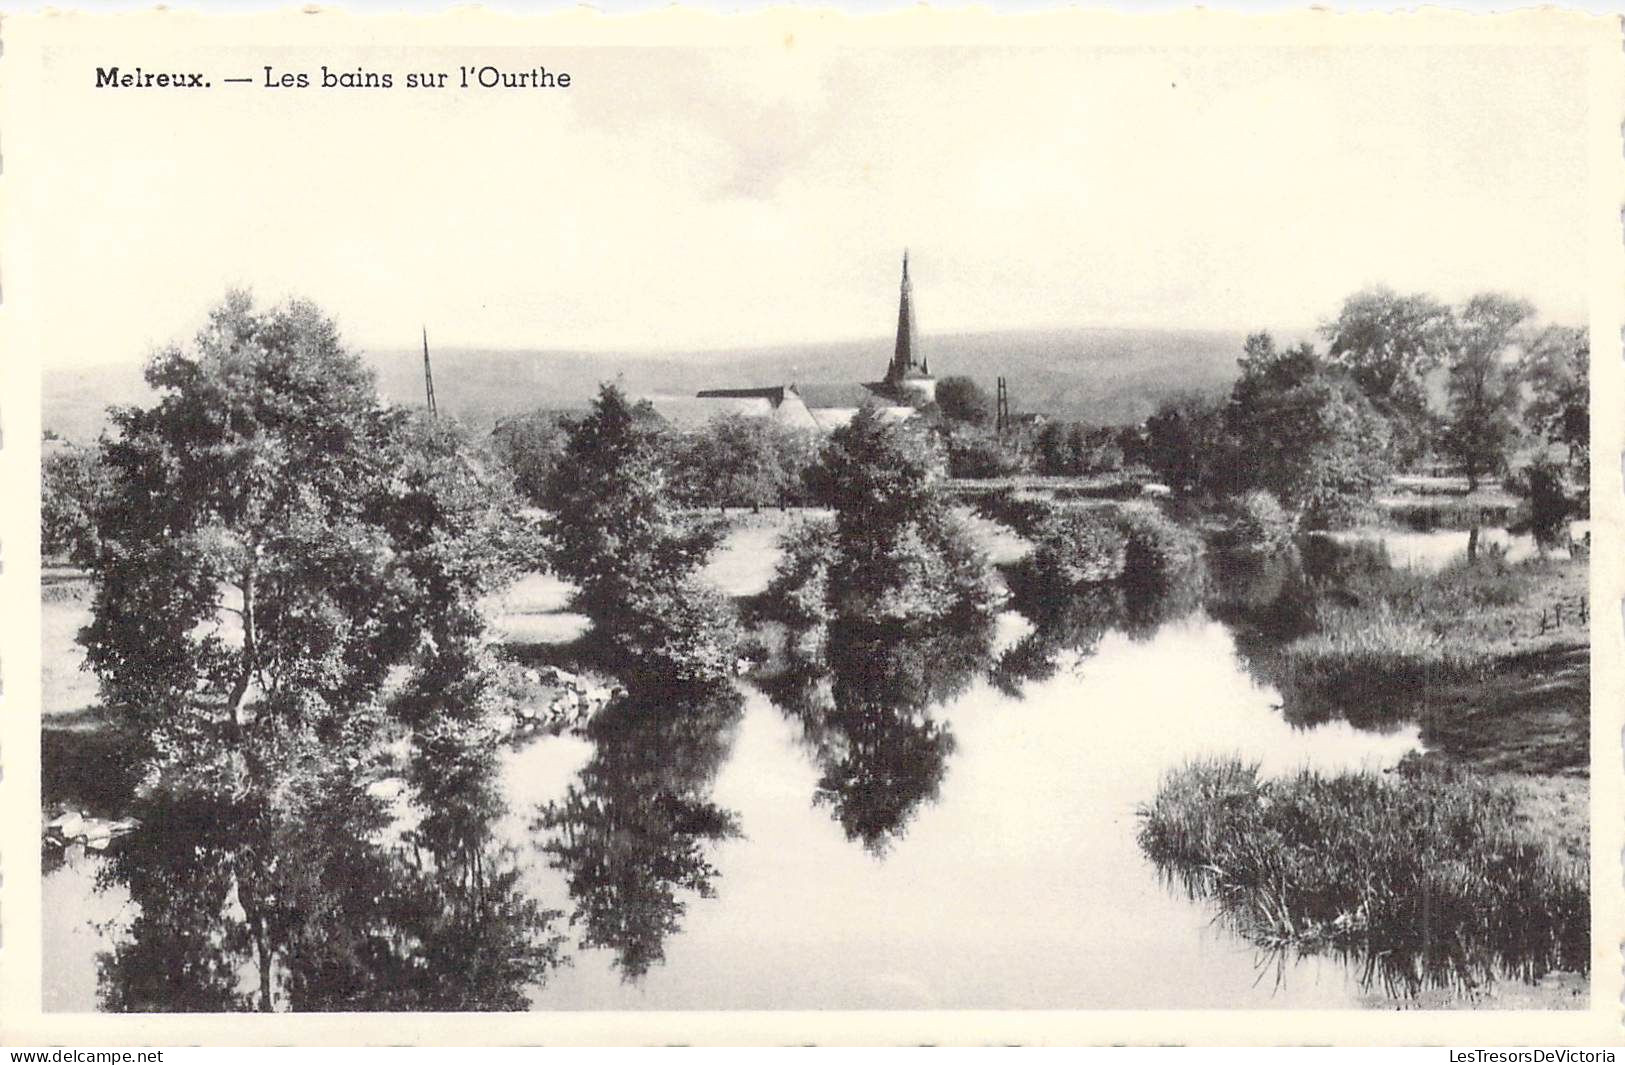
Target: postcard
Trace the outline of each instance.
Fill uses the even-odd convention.
[[[1510,15],[837,13],[793,7],[751,14],[366,15],[39,14],[0,22],[0,345],[4,555],[0,1036],[14,1043],[1613,1043],[1620,1037],[1621,955],[1621,178],[1625,60],[1617,21],[1550,10]]]

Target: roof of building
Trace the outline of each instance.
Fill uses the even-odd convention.
[[[814,384],[796,384],[795,389],[809,409],[816,410],[822,408],[858,408],[866,406],[892,406],[890,398],[876,392],[873,386],[856,382],[846,383]]]
[[[756,417],[773,417],[774,405],[766,396],[728,396],[705,398],[681,395],[656,395],[644,396],[661,417],[674,426],[689,428],[703,425],[719,415],[738,414]]]
[[[698,398],[715,399],[743,399],[766,398],[775,408],[784,401],[786,386],[776,386],[753,388],[726,388],[701,390],[697,394]]]

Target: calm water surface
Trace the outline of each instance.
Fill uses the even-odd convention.
[[[1136,806],[1153,797],[1161,774],[1194,758],[1239,754],[1272,772],[1387,769],[1421,744],[1416,726],[1363,732],[1342,721],[1297,728],[1282,718],[1278,693],[1239,652],[1233,631],[1195,603],[1158,622],[1086,614],[1034,621],[1010,611],[982,630],[929,639],[895,633],[832,634],[823,650],[782,656],[725,692],[688,705],[686,695],[633,696],[580,735],[534,738],[507,749],[461,784],[444,771],[371,785],[381,818],[292,826],[278,846],[311,849],[312,880],[355,885],[354,897],[322,898],[353,925],[384,925],[406,971],[467,968],[483,935],[498,943],[556,939],[556,956],[484,972],[480,1005],[550,1009],[655,1008],[1346,1007],[1383,1001],[1355,967],[1332,958],[1267,955],[1215,922],[1213,910],[1166,883],[1136,845]],[[242,900],[211,886],[208,853],[232,861],[245,840],[218,834],[201,844],[173,840],[210,820],[165,810],[166,833],[149,824],[103,854],[74,848],[44,878],[48,1009],[88,1010],[145,1001],[149,1008],[222,1008],[140,974],[205,971],[217,994],[240,1008],[256,1005],[261,975],[242,936]],[[281,957],[269,970],[273,1004],[384,1002],[343,974],[352,957],[315,974],[292,974]],[[507,618],[509,632],[571,630],[576,621]],[[439,1001],[440,985],[425,977],[415,1009]],[[368,839],[354,854],[334,840]],[[311,941],[343,939],[334,926]]]
[[[1340,722],[1298,731],[1281,720],[1272,690],[1251,682],[1224,627],[1198,615],[1163,626],[1149,640],[1105,635],[1092,656],[1064,656],[1056,676],[1027,686],[1016,699],[980,679],[928,713],[952,739],[936,800],[923,799],[881,852],[849,836],[828,805],[813,804],[823,774],[801,723],[749,683],[742,685],[743,708],[719,738],[723,756],[706,791],[711,804],[734,813],[741,837],[696,843],[710,867],[708,898],[679,884],[670,892],[681,913],[628,913],[626,920],[673,926],[660,939],[665,962],[628,981],[615,946],[584,950],[526,995],[537,1008],[787,1008],[1352,1005],[1364,992],[1337,962],[1303,959],[1276,973],[1273,960],[1211,923],[1211,912],[1165,886],[1135,846],[1135,806],[1154,794],[1160,771],[1195,756],[1241,752],[1275,770],[1385,767],[1418,745],[1416,729],[1365,735]],[[52,1009],[97,1008],[96,956],[129,935],[134,910],[122,885],[95,890],[98,855],[77,853],[45,879]],[[508,809],[493,825],[496,839],[510,843],[525,892],[548,908],[575,911],[567,875],[538,850],[537,808],[562,798],[594,757],[595,743],[569,736],[537,739],[501,757],[499,785]]]

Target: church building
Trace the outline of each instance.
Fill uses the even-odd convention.
[[[698,409],[692,412],[708,417],[723,413],[737,413],[770,418],[786,426],[827,432],[849,422],[863,407],[875,407],[885,416],[899,420],[911,417],[917,409],[934,401],[936,382],[918,348],[907,252],[903,256],[896,339],[893,353],[882,380],[865,383],[792,383],[760,388],[723,388],[697,392]],[[677,414],[676,405],[656,400],[656,410]]]

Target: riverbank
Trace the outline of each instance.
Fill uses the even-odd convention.
[[[1404,892],[1358,898],[1338,896],[1335,885],[1384,883],[1415,853],[1455,845],[1429,832],[1446,813],[1458,812],[1470,859],[1444,856],[1423,865],[1455,868],[1465,908],[1488,916],[1493,930],[1525,927],[1537,915],[1562,914],[1546,955],[1526,968],[1545,975],[1536,983],[1488,974],[1527,971],[1492,942],[1465,987],[1424,981],[1411,987],[1412,1007],[1583,1008],[1589,987],[1580,932],[1588,931],[1590,699],[1588,568],[1584,559],[1536,557],[1513,563],[1495,552],[1470,563],[1463,555],[1436,570],[1388,565],[1385,551],[1353,546],[1321,577],[1311,615],[1315,631],[1282,645],[1271,672],[1283,696],[1282,713],[1304,726],[1341,719],[1363,729],[1418,728],[1426,752],[1386,780],[1362,774],[1268,782],[1249,775],[1242,766],[1191,765],[1168,776],[1146,809],[1148,853],[1172,866],[1195,894],[1215,900],[1228,919],[1241,921],[1259,940],[1293,950],[1338,950],[1340,943],[1365,941],[1368,922],[1381,921],[1394,936],[1405,928]],[[1259,894],[1233,865],[1250,859],[1261,869],[1284,860],[1306,865]],[[1257,819],[1321,825],[1295,846],[1264,845]],[[1505,870],[1482,865],[1485,857],[1517,855],[1526,874],[1513,896],[1502,892]],[[1406,810],[1427,812],[1425,824],[1405,821]]]

